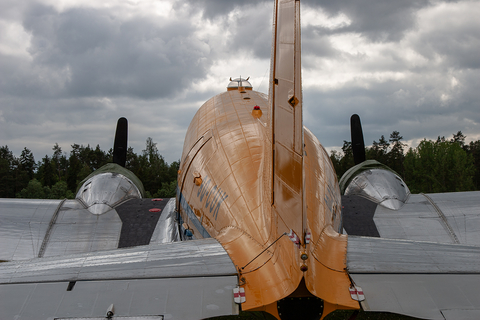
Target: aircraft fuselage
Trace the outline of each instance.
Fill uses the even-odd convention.
[[[274,160],[275,151],[267,95],[242,87],[226,91],[210,99],[198,110],[187,130],[178,179],[179,185],[178,207],[185,225],[192,230],[195,238],[215,237],[226,250],[239,271],[240,286],[245,288],[246,302],[241,305],[244,310],[266,308],[295,291],[304,277],[308,292],[330,303],[355,308],[348,291],[349,281],[345,271],[346,236],[340,234],[341,222],[340,193],[335,173],[327,153],[309,129],[304,129],[304,155],[300,158],[303,163],[304,172],[293,172],[296,168],[283,168],[283,172],[291,172],[292,178],[305,182],[300,191],[305,207],[303,211],[295,196],[295,190],[287,185],[275,195],[273,164],[280,166],[279,162]],[[292,231],[298,236],[298,245],[283,235]],[[308,232],[310,237],[309,244],[304,240]],[[279,214],[279,205],[283,206],[283,215]],[[306,254],[308,258],[302,261],[301,254]]]

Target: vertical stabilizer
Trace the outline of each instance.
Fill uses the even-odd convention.
[[[273,203],[287,228],[293,229],[299,234],[303,234],[303,205],[304,201],[303,192],[304,188],[303,177],[303,154],[304,150],[303,137],[302,103],[301,66],[300,19],[300,2],[296,0],[277,0],[275,4],[273,41],[270,86],[270,99],[273,153]]]

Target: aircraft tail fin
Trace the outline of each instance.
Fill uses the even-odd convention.
[[[288,228],[296,229],[297,233],[302,234],[304,205],[303,158],[304,149],[303,136],[301,62],[300,23],[300,0],[276,0],[274,11],[274,25],[269,96],[272,134],[273,154],[273,186],[272,201],[282,218],[289,220],[287,216],[293,216],[292,221],[285,221]],[[298,219],[299,215],[303,219]]]

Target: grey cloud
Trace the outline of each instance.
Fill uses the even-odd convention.
[[[160,24],[146,18],[135,17],[124,21],[117,17],[112,17],[107,10],[81,9],[73,9],[60,13],[48,7],[38,5],[27,13],[24,23],[26,29],[30,31],[33,37],[30,52],[34,58],[34,66],[46,66],[64,75],[65,95],[88,96],[124,96],[131,95],[145,99],[170,96],[183,90],[192,80],[203,77],[209,66],[208,56],[210,47],[193,36],[194,29],[186,22],[171,21],[167,20]]]
[[[253,0],[243,1],[205,0],[200,1],[194,0],[188,0],[184,1],[177,1],[175,6],[178,10],[181,5],[188,4],[187,11],[191,14],[198,12],[202,12],[202,18],[222,27],[226,31],[219,37],[224,37],[229,36],[226,40],[227,46],[218,50],[212,49],[217,52],[221,50],[224,51],[230,55],[249,54],[255,57],[263,59],[270,57],[271,48],[273,5],[273,1],[268,0],[259,1]]]
[[[246,6],[255,5],[261,2],[265,2],[267,0],[249,0],[237,1],[215,0],[186,0],[186,1],[177,2],[177,6],[184,3],[184,2],[188,3],[192,6],[191,10],[201,10],[203,13],[203,17],[208,19],[212,19],[217,17],[226,15],[233,10],[237,8]]]
[[[183,139],[188,125],[200,104],[193,103],[191,107],[177,108],[176,103],[189,103],[183,99],[172,100],[168,99],[142,100],[133,98],[113,98],[107,102],[94,98],[60,99],[42,99],[0,98],[0,105],[4,106],[0,112],[0,136],[2,140],[1,146],[7,144],[12,151],[18,156],[24,147],[31,149],[37,160],[46,154],[52,155],[51,148],[57,141],[64,151],[69,152],[72,143],[94,146],[98,144],[104,151],[112,147],[116,120],[123,115],[129,120],[129,145],[139,154],[145,146],[146,137],[151,137],[158,145],[159,150],[169,163],[180,158],[183,145]]]
[[[374,41],[397,41],[403,37],[405,32],[415,26],[415,12],[419,9],[429,5],[430,0],[397,1],[371,0],[326,0],[322,1],[311,0],[301,2],[305,5],[311,7],[320,7],[333,16],[342,13],[346,14],[352,21],[351,25],[341,28],[333,30],[318,28],[318,32],[326,34],[349,32],[358,32]]]
[[[343,11],[352,20],[352,24],[344,29],[330,30],[309,26],[303,34],[304,53],[314,50],[315,40],[322,44],[316,57],[325,57],[328,63],[354,62],[354,79],[334,89],[308,88],[304,89],[305,125],[311,129],[326,147],[341,146],[343,140],[350,140],[349,129],[349,116],[357,112],[363,120],[366,142],[371,143],[382,135],[388,136],[393,130],[399,130],[405,140],[434,139],[439,135],[449,137],[459,130],[468,136],[478,136],[480,117],[480,93],[477,88],[480,81],[478,70],[480,63],[477,52],[480,45],[480,35],[476,14],[466,14],[462,7],[444,8],[439,3],[417,2],[389,2],[363,1],[357,2],[336,1],[328,2],[307,2],[308,6],[320,6],[333,16]],[[355,32],[366,41],[376,42],[381,41],[392,42],[383,46],[377,58],[373,59],[366,55],[332,51],[328,36],[342,32]],[[430,20],[417,20],[418,8],[427,8],[419,14],[421,18]],[[311,68],[316,67],[304,59],[304,67]],[[392,72],[400,77],[391,81]],[[426,59],[416,58],[415,53],[422,55]],[[374,77],[375,72],[381,75],[382,79]],[[322,52],[322,47],[328,51]]]
[[[458,72],[455,76],[460,84],[452,88],[450,84],[451,75],[444,75],[432,71],[424,75],[420,73],[401,80],[392,80],[381,82],[373,80],[358,80],[352,81],[335,90],[323,91],[316,89],[306,89],[304,93],[305,116],[304,117],[305,125],[311,129],[326,147],[341,146],[343,140],[350,140],[349,131],[349,117],[355,113],[360,115],[364,129],[366,143],[370,144],[382,135],[388,136],[393,130],[399,131],[403,136],[405,140],[417,139],[422,136],[432,139],[439,135],[448,137],[459,130],[466,134],[478,134],[478,124],[480,120],[479,108],[480,94],[474,87],[480,82],[480,77],[475,70]],[[442,94],[446,95],[448,99],[442,100]]]
[[[414,41],[413,46],[417,51],[429,60],[434,60],[439,56],[446,60],[443,63],[449,67],[464,69],[476,69],[480,68],[479,50],[480,48],[480,25],[476,20],[469,23],[465,23],[459,26],[452,26],[448,24],[444,26],[440,24],[436,29],[422,34]],[[476,16],[475,20],[479,19]]]
[[[228,51],[234,55],[240,52],[252,52],[254,56],[263,59],[269,59],[271,54],[273,5],[260,2],[254,7],[246,8],[235,16],[233,23],[227,27],[232,34],[232,35],[228,40]]]
[[[303,55],[310,55],[318,57],[332,57],[338,54],[338,50],[334,49],[328,36],[316,33],[315,28],[308,27],[306,28],[302,28],[302,51]]]
[[[22,15],[23,10],[29,5],[29,0],[3,0],[1,1],[0,2],[0,19],[6,19],[8,20],[13,19],[11,20],[19,19]]]
[[[188,20],[180,22],[168,18],[161,21],[136,16],[126,19],[106,10],[72,9],[60,13],[48,6],[35,6],[24,16],[23,25],[32,34],[30,51],[33,58],[0,55],[0,136],[18,156],[24,146],[31,148],[37,160],[45,154],[51,154],[51,148],[56,141],[67,151],[72,143],[99,145],[104,149],[110,148],[116,120],[121,116],[128,117],[130,126],[130,143],[140,153],[149,135],[158,143],[160,152],[171,162],[179,158],[186,129],[197,108],[217,91],[209,90],[199,93],[190,84],[207,76],[212,59],[250,55],[264,59],[270,57],[272,1],[191,1],[185,2],[194,10],[203,10],[204,18],[231,31],[231,35],[217,47],[212,47],[192,36],[195,30]],[[349,140],[349,116],[358,112],[362,118],[367,144],[398,129],[406,140],[422,137],[433,138],[462,130],[468,137],[470,132],[478,132],[480,98],[477,51],[478,45],[477,25],[435,27],[412,32],[418,36],[412,40],[410,30],[416,27],[416,10],[429,4],[425,1],[306,1],[302,1],[304,10],[311,6],[321,7],[332,15],[343,12],[353,20],[350,27],[333,31],[312,26],[302,29],[303,65],[304,69],[320,69],[322,60],[332,64],[355,61],[352,80],[335,89],[304,87],[304,122],[326,147],[341,146],[343,140]],[[355,32],[366,41],[393,41],[382,46],[381,57],[374,59],[362,54],[352,55],[333,48],[329,36],[337,32]],[[402,77],[396,80],[368,79],[375,72],[382,74],[400,73]],[[415,51],[428,58],[417,65],[405,55],[406,50]],[[441,57],[441,63],[435,64],[436,57]],[[401,45],[394,42],[399,39],[404,39]],[[225,19],[225,13],[233,13]],[[458,84],[452,85],[453,77]]]

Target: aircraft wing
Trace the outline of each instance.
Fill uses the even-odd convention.
[[[112,250],[0,263],[0,308],[3,319],[106,319],[109,311],[113,313],[113,319],[192,319],[199,319],[228,314],[238,314],[238,307],[234,302],[233,288],[237,285],[237,272],[230,258],[221,245],[213,238],[208,239],[159,244]]]
[[[156,201],[149,199],[130,199],[99,215],[91,213],[79,199],[65,200],[7,199],[0,199],[0,261],[12,261],[79,253],[83,253],[149,244],[175,241],[178,237],[175,233],[177,228],[173,227],[175,216],[175,198]],[[149,210],[159,210],[153,212]]]
[[[108,310],[113,303],[114,315],[122,319],[199,319],[228,314],[238,314],[238,306],[234,303],[233,290],[238,282],[236,269],[223,247],[214,239],[174,242],[178,237],[175,221],[175,198],[169,199],[131,199],[100,215],[90,213],[79,199],[62,200],[0,199],[0,319],[13,319],[105,319]]]
[[[471,319],[480,317],[480,232],[480,192],[460,192],[454,193],[410,195],[404,206],[397,210],[389,209],[357,195],[342,197],[344,208],[344,226],[348,234],[347,265],[348,272],[354,284],[363,290],[364,299],[361,303],[364,310],[393,312],[428,319]]]
[[[430,194],[416,194],[410,195],[407,202],[398,210],[391,210],[357,195],[349,196],[342,196],[342,204],[344,208],[344,226],[347,233],[352,235],[375,236],[384,238],[426,241],[480,246],[480,191],[467,192],[444,193]]]

